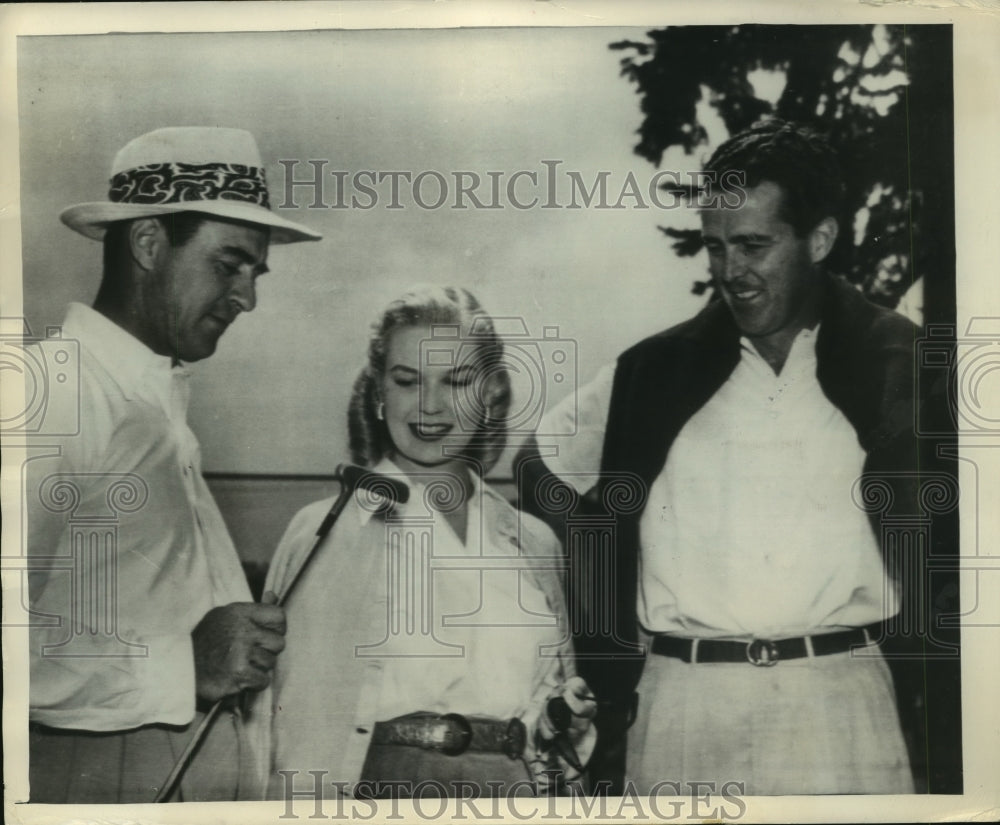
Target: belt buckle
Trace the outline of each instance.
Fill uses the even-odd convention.
[[[448,713],[440,717],[441,721],[452,723],[448,724],[443,743],[436,748],[442,753],[449,756],[459,756],[468,749],[472,739],[472,727],[468,720],[460,714],[454,713]]]
[[[746,645],[746,656],[748,661],[755,666],[760,667],[768,667],[773,666],[778,662],[779,654],[776,644],[770,640],[754,639]]]

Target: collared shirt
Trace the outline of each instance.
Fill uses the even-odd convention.
[[[467,535],[463,541],[426,500],[448,494],[428,473],[427,484],[415,483],[387,460],[374,470],[407,481],[411,498],[386,517],[372,515],[377,503],[364,507],[365,493],[356,494],[326,537],[286,603],[288,633],[271,688],[260,694],[251,710],[250,723],[258,750],[271,752],[269,796],[280,798],[285,784],[277,770],[328,770],[328,783],[354,783],[358,780],[375,722],[418,711],[521,718],[531,731],[544,700],[574,671],[558,574],[559,552],[555,535],[529,517],[521,518],[508,503],[476,478],[468,507]],[[282,596],[316,541],[315,532],[333,501],[325,500],[306,507],[293,518],[274,556],[266,586]]]
[[[487,559],[516,559],[517,549],[484,520],[485,487],[473,472],[473,488],[467,502],[466,537],[459,537],[446,520],[423,503],[435,493],[424,484],[411,482],[411,500],[397,507],[386,528],[400,543],[423,539],[427,544],[414,548],[413,562],[419,564],[424,552],[432,562],[426,603],[417,602],[421,594],[406,592],[407,581],[405,567],[396,567],[400,577],[389,582],[390,587],[378,589],[377,603],[383,607],[389,626],[405,629],[407,621],[428,621],[428,653],[436,657],[431,668],[424,658],[414,656],[413,641],[407,640],[410,655],[385,658],[376,718],[384,721],[416,710],[507,718],[524,714],[539,683],[536,677],[555,661],[551,654],[558,649],[561,635],[555,614],[523,565],[489,570]],[[405,564],[407,548],[399,546],[397,560]],[[540,659],[539,650],[549,647],[549,660]],[[386,461],[381,471],[392,472],[392,466]],[[427,611],[422,618],[413,609],[419,607]]]
[[[741,341],[741,360],[723,386],[680,430],[661,473],[652,484],[640,524],[639,621],[647,630],[693,637],[779,637],[869,624],[897,612],[896,591],[886,583],[878,545],[865,514],[852,500],[853,485],[862,472],[865,454],[849,421],[824,395],[816,377],[815,330],[804,330],[796,339],[780,375],[776,375],[747,339]],[[549,467],[583,492],[596,481],[615,371],[609,366],[577,398],[577,436],[558,440],[558,456],[544,458]],[[545,432],[569,431],[569,400],[549,414]]]
[[[188,724],[195,712],[195,682],[191,630],[212,607],[251,599],[239,560],[222,518],[201,475],[199,445],[187,424],[188,374],[95,311],[73,303],[63,324],[62,340],[80,342],[79,397],[53,396],[55,402],[79,405],[79,433],[54,439],[45,455],[28,462],[28,551],[31,558],[30,595],[36,623],[31,633],[31,720],[54,727],[104,731],[123,730],[155,723]]]

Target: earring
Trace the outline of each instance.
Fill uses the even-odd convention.
[[[379,421],[384,420],[384,402],[379,401],[376,410],[376,417]]]

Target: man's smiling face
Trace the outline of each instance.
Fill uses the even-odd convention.
[[[702,212],[702,236],[709,255],[709,268],[715,284],[730,309],[741,332],[752,339],[786,338],[790,341],[803,328],[812,324],[814,308],[812,301],[818,282],[816,230],[800,238],[782,215],[783,192],[779,186],[769,181],[747,189],[746,203],[739,209],[714,208]]]

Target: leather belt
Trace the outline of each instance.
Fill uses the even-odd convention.
[[[373,729],[372,743],[382,745],[402,745],[436,750],[447,755],[456,756],[468,751],[503,753],[513,760],[522,757],[527,740],[525,724],[519,719],[499,720],[486,717],[463,716],[459,714],[437,714],[420,712],[377,723]]]
[[[816,635],[773,640],[757,639],[746,641],[680,638],[667,635],[655,636],[650,647],[653,653],[679,659],[687,663],[729,663],[748,662],[756,666],[771,666],[782,660],[828,655],[847,652],[856,646],[866,646],[880,637],[880,625],[876,624],[867,627]]]

